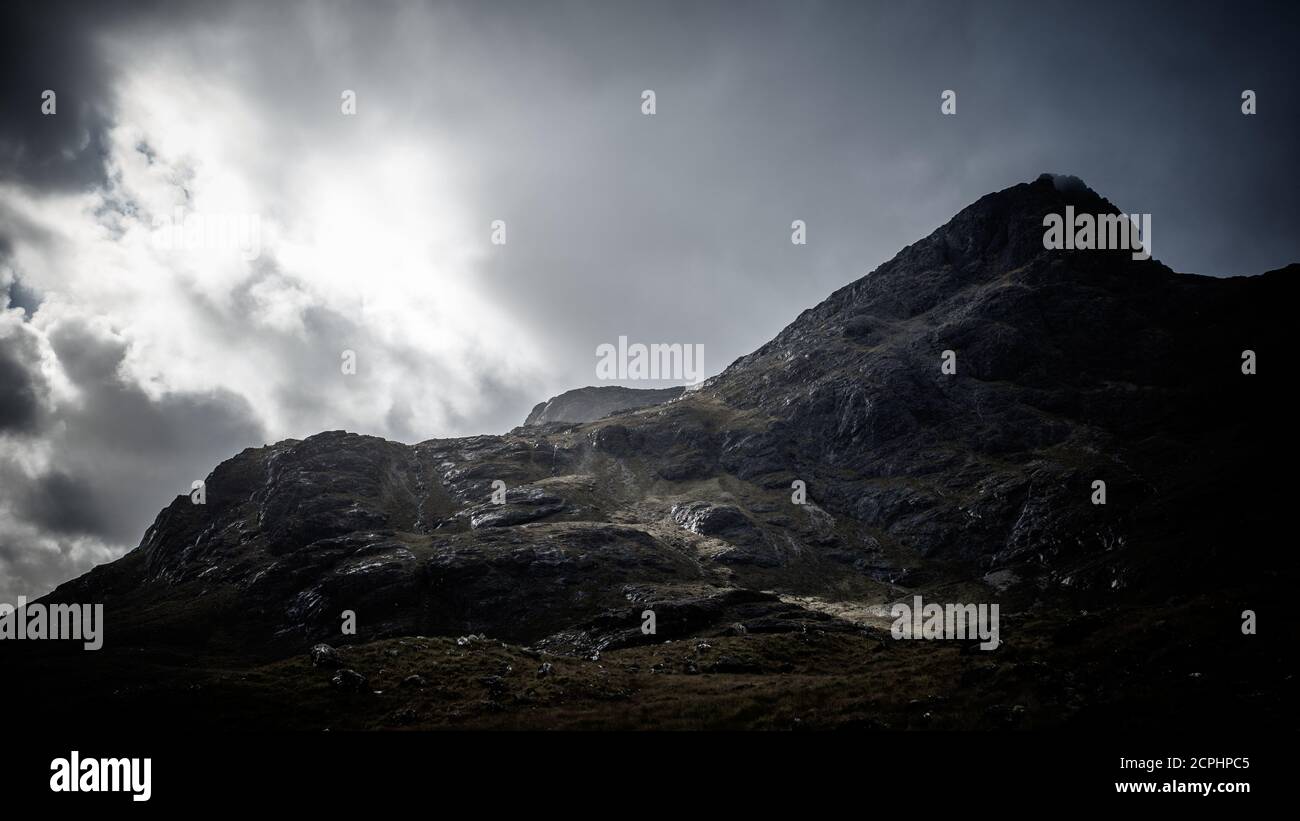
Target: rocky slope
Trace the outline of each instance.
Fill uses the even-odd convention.
[[[1046,177],[984,197],[890,261],[803,313],[771,342],[678,400],[588,421],[554,421],[601,412],[589,388],[534,408],[527,425],[504,435],[404,444],[338,431],[243,451],[209,475],[205,507],[180,497],[162,511],[136,551],[59,588],[49,600],[105,602],[112,643],[184,647],[186,653],[268,660],[302,652],[315,641],[368,642],[388,637],[481,635],[549,653],[587,658],[671,640],[771,635],[838,635],[872,646],[887,640],[888,604],[921,593],[945,601],[999,602],[1010,616],[1160,606],[1229,589],[1269,595],[1294,575],[1295,562],[1269,532],[1286,490],[1267,471],[1284,459],[1284,340],[1298,266],[1249,278],[1215,279],[1174,273],[1156,261],[1135,262],[1127,252],[1043,250],[1042,218],[1069,205],[1092,213],[1117,211],[1093,191]],[[1249,348],[1260,356],[1259,374],[1243,375],[1240,355]],[[340,636],[340,613],[356,612],[358,635]],[[657,613],[656,635],[639,630],[646,608]],[[1107,504],[1091,503],[1094,480],[1106,481]],[[956,352],[956,374],[941,372],[943,351]],[[506,483],[504,502],[492,501],[495,481]],[[792,499],[795,482],[806,486],[806,503]]]
[[[618,412],[643,408],[661,404],[678,399],[686,389],[682,387],[673,387],[661,389],[636,389],[619,386],[582,387],[571,390],[536,405],[526,418],[524,425],[529,426],[555,422],[588,422],[604,418]]]

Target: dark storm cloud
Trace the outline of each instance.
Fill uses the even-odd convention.
[[[106,129],[110,126],[114,67],[106,61],[95,38],[101,33],[128,26],[172,25],[182,19],[193,19],[203,6],[188,2],[167,3],[163,0],[72,2],[61,0],[19,0],[5,4],[5,44],[0,53],[0,177],[45,189],[78,189],[102,183],[105,179]],[[55,91],[56,113],[48,116],[41,111],[44,91]]]
[[[39,356],[33,339],[20,328],[14,328],[8,336],[0,337],[0,434],[11,433],[30,433],[37,430],[41,408],[40,396],[43,390],[38,369]]]
[[[19,508],[24,520],[44,530],[58,534],[80,534],[107,535],[112,529],[108,512],[99,509],[94,486],[90,480],[55,470],[29,481],[24,489],[24,497]]]
[[[40,187],[82,187],[103,181],[104,133],[108,123],[109,74],[89,36],[103,20],[105,10],[77,8],[65,3],[18,3],[6,10],[6,47],[0,50],[0,97],[4,102],[5,116],[0,121],[0,178],[15,179]],[[56,93],[56,114],[44,115],[41,109],[43,92],[48,89]]]
[[[126,349],[124,343],[72,323],[60,325],[49,334],[49,346],[79,394],[79,401],[44,414],[37,394],[45,389],[32,351],[18,359],[14,335],[0,341],[0,409],[5,408],[10,377],[32,388],[31,402],[21,408],[21,426],[0,434],[0,601],[12,601],[17,595],[38,596],[55,584],[109,557],[107,553],[79,552],[70,537],[84,537],[88,543],[116,553],[139,542],[145,526],[178,494],[188,493],[192,480],[204,478],[215,465],[246,447],[264,444],[265,434],[245,400],[226,391],[149,397],[140,387],[121,378],[119,371]],[[4,440],[4,433],[44,436],[50,451],[50,467],[32,475],[9,456],[14,439]]]

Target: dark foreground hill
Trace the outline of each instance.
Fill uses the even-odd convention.
[[[800,316],[772,341],[676,401],[579,423],[541,419],[504,435],[404,444],[339,431],[243,451],[208,476],[206,506],[178,496],[129,555],[58,588],[48,601],[105,603],[108,628],[103,652],[0,646],[26,673],[3,684],[25,700],[71,699],[97,721],[236,727],[528,726],[633,727],[1004,727],[1172,725],[1184,721],[1296,725],[1288,645],[1296,619],[1277,605],[1296,577],[1292,546],[1277,531],[1291,494],[1287,339],[1300,267],[1229,280],[1186,275],[1120,251],[1047,251],[1042,242],[1045,213],[1117,211],[1087,187],[1046,176],[982,198],[932,234]],[[999,603],[1002,647],[988,653],[953,643],[893,641],[888,605],[921,594],[931,601]],[[1241,612],[1268,613],[1269,635],[1243,636]],[[339,658],[307,658],[317,641],[336,645]],[[356,613],[357,635],[340,634],[342,612]],[[1243,351],[1256,353],[1258,373],[1242,373]],[[656,634],[641,631],[645,610],[656,613]],[[1105,482],[1106,504],[1094,504],[1095,481]],[[340,664],[366,677],[333,679]],[[955,355],[956,373],[942,372],[945,351]],[[495,481],[505,482],[505,502],[492,500]]]

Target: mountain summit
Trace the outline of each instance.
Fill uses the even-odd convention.
[[[771,341],[696,389],[669,402],[607,415],[585,408],[573,422],[552,399],[510,434],[404,444],[339,431],[243,451],[212,471],[202,507],[183,495],[164,508],[135,551],[58,588],[48,601],[106,603],[109,644],[183,647],[188,657],[271,661],[324,641],[355,644],[358,659],[398,637],[489,637],[565,660],[627,653],[628,692],[651,685],[639,678],[668,638],[697,650],[670,655],[663,672],[729,674],[823,670],[797,647],[813,641],[830,667],[856,668],[888,640],[890,605],[922,594],[938,600],[1000,602],[1012,625],[998,653],[1026,664],[1034,647],[1069,668],[1087,650],[1059,650],[1054,637],[1124,629],[1120,614],[1204,597],[1202,612],[1232,612],[1226,591],[1250,591],[1294,565],[1269,538],[1263,512],[1282,509],[1283,488],[1264,474],[1284,436],[1280,387],[1298,266],[1258,276],[1220,279],[1181,274],[1123,251],[1045,250],[1044,216],[1059,212],[1118,213],[1118,209],[1074,178],[1045,175],[977,200],[933,233],[800,315]],[[971,686],[972,726],[1006,725],[1004,694],[1051,678],[1013,665]],[[894,652],[896,683],[970,672],[928,645]],[[1063,671],[1039,701],[1044,723],[1090,715],[1069,698]],[[911,726],[905,700],[870,714],[878,726]],[[344,611],[356,615],[356,636],[339,634]],[[1263,360],[1256,374],[1242,372],[1247,350]],[[780,702],[784,679],[766,679]]]

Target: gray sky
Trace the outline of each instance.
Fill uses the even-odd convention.
[[[408,441],[513,428],[538,400],[595,381],[596,346],[618,340],[702,344],[709,375],[765,342],[800,312],[932,230],[980,195],[1050,172],[1074,174],[1127,211],[1152,213],[1154,254],[1176,270],[1217,275],[1255,274],[1300,260],[1296,64],[1300,17],[1295,4],[882,3],[482,2],[468,3],[17,4],[7,20],[0,85],[0,602],[37,594],[134,546],[159,508],[240,448],[340,427]],[[161,248],[159,218],[184,214],[257,216],[257,248]],[[793,219],[807,221],[808,245],[789,243]],[[957,115],[940,114],[942,90],[957,91]],[[1241,114],[1242,89],[1258,94],[1258,115]],[[340,113],[342,90],[356,91],[356,116]],[[490,223],[506,220],[507,244],[492,245]],[[642,90],[656,91],[656,114],[641,114]],[[341,374],[342,351],[356,352],[357,374]],[[41,114],[43,90],[57,92],[56,114]]]

